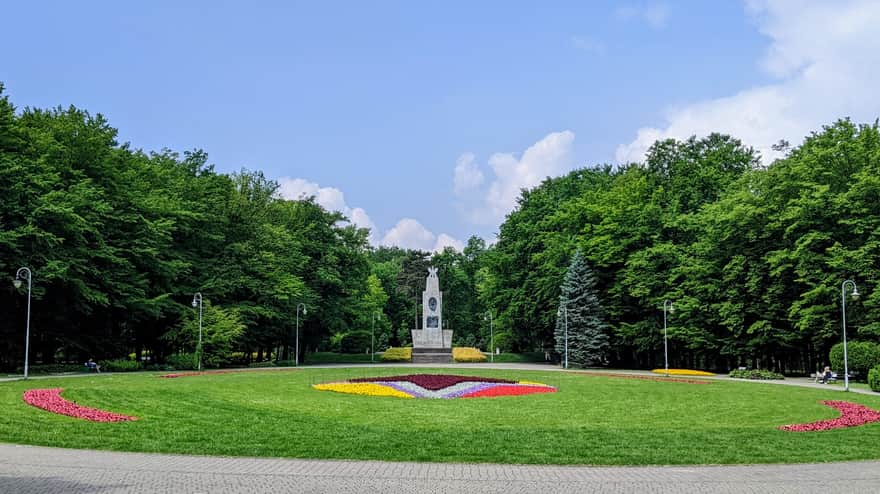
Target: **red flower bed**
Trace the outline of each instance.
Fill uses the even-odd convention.
[[[53,413],[96,422],[115,422],[137,420],[137,418],[97,409],[81,406],[62,398],[60,395],[62,388],[54,388],[52,389],[33,389],[24,392],[23,399],[26,403]]]
[[[711,380],[695,379],[689,379],[666,377],[630,374],[611,373],[589,372],[576,372],[579,374],[584,374],[593,376],[610,377],[646,380],[664,382],[672,382],[694,384],[711,384]]]
[[[299,369],[294,367],[292,368],[260,368],[238,369],[203,371],[200,372],[196,371],[182,372],[160,375],[161,378],[175,378],[208,375],[247,372],[262,372],[285,371],[294,371]]]
[[[807,432],[820,431],[843,428],[854,427],[874,422],[880,422],[880,412],[859,404],[843,401],[826,400],[821,403],[830,407],[835,408],[841,412],[841,416],[837,418],[824,420],[803,424],[784,425],[779,427],[780,430],[795,432]]]
[[[386,382],[403,381],[410,382],[429,390],[435,391],[464,382],[473,382],[496,383],[515,384],[516,381],[501,379],[481,377],[449,375],[435,374],[419,374],[415,375],[389,376],[351,379],[348,382]]]
[[[513,386],[508,386],[502,384],[489,388],[476,391],[460,396],[464,398],[496,397],[501,396],[513,396],[540,393],[556,392],[555,388],[543,386],[529,386],[525,385]]]

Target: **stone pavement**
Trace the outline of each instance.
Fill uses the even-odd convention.
[[[594,467],[367,462],[214,457],[107,452],[0,444],[0,493],[32,494],[53,493],[189,493],[351,493],[374,492],[425,493],[465,492],[474,494],[495,493],[781,493],[880,493],[880,461],[795,465],[664,467]]]

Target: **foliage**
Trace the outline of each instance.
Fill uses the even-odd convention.
[[[880,392],[880,364],[869,371],[868,378],[868,382],[870,389],[876,392]]]
[[[142,362],[129,359],[115,359],[111,360],[104,360],[97,362],[102,372],[130,372],[142,370],[143,368]]]
[[[595,288],[595,282],[592,272],[580,252],[576,251],[565,277],[561,290],[555,335],[557,354],[564,355],[567,343],[569,365],[580,367],[600,365],[605,362],[609,344],[602,312]]]
[[[729,373],[729,377],[741,379],[764,380],[780,380],[785,379],[783,375],[772,371],[760,369],[742,369],[744,370],[736,369],[738,370],[733,370]]]
[[[469,347],[456,347],[451,350],[454,362],[483,362],[487,361],[487,356],[478,349]]]
[[[57,364],[29,365],[29,374],[56,374],[78,372],[87,372],[88,370],[86,366],[82,364],[65,364],[59,363]],[[23,373],[23,367],[16,369],[16,373]]]
[[[860,341],[848,341],[847,348],[847,363],[850,374],[854,374],[861,379],[865,379],[870,368],[880,365],[880,345],[872,342]],[[829,354],[832,369],[842,374],[844,369],[843,352],[843,343],[838,343],[833,346]]]
[[[344,334],[340,340],[339,352],[345,354],[358,354],[369,353],[371,342],[371,333],[368,331],[353,331]]]
[[[393,347],[387,349],[382,353],[381,358],[382,361],[395,362],[408,361],[412,360],[412,347]]]
[[[166,364],[176,370],[192,370],[196,369],[198,365],[197,354],[193,353],[181,353],[170,355],[166,358]]]

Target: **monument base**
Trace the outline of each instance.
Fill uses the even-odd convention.
[[[451,349],[453,330],[442,330],[435,328],[431,329],[419,329],[411,330],[412,340],[414,349],[426,348],[431,349]]]
[[[412,363],[419,364],[449,363],[453,363],[452,352],[452,348],[413,348],[412,355]]]

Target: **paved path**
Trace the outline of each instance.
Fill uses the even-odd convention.
[[[331,461],[209,457],[89,451],[0,444],[0,492],[22,494],[63,493],[175,493],[350,493],[373,492],[428,493],[466,492],[474,494],[497,493],[624,493],[628,492],[651,493],[880,493],[880,461],[800,465],[716,466],[686,467],[584,467]]]

